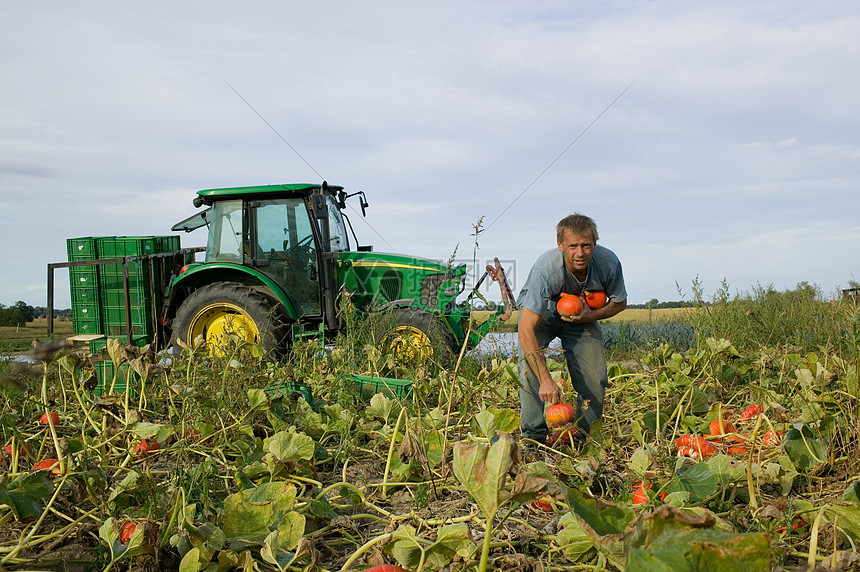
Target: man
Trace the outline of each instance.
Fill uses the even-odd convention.
[[[542,254],[532,268],[518,298],[519,370],[522,436],[544,444],[549,431],[544,418],[544,406],[564,400],[561,389],[550,375],[542,352],[554,338],[560,337],[573,387],[577,391],[576,420],[579,430],[588,433],[593,422],[601,418],[608,378],[601,331],[597,321],[611,317],[625,309],[627,296],[620,261],[612,251],[596,244],[598,237],[596,223],[589,217],[576,213],[561,220],[556,227],[558,247]],[[579,315],[564,317],[557,312],[556,303],[562,293],[579,295],[586,291],[605,291],[608,301],[602,308],[590,309],[585,303]]]

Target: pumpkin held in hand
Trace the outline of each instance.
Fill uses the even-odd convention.
[[[557,310],[561,315],[566,316],[576,315],[580,314],[583,308],[582,300],[577,296],[571,294],[563,293],[562,292],[561,297],[557,303]]]
[[[601,308],[606,305],[607,301],[607,297],[604,291],[585,291],[585,299],[586,303],[590,309],[597,309]]]
[[[545,413],[546,420],[550,428],[559,427],[573,421],[575,414],[575,409],[571,404],[562,402],[550,405],[547,409]]]

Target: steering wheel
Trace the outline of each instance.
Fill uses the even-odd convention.
[[[293,246],[288,249],[287,252],[296,262],[301,267],[306,267],[311,258],[313,235],[309,235],[301,240]]]

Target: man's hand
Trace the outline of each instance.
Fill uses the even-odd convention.
[[[626,300],[619,302],[608,302],[603,308],[593,309],[584,304],[580,313],[576,315],[560,315],[563,321],[575,323],[585,323],[592,322],[611,317],[619,313],[625,309],[627,304]]]
[[[539,394],[540,398],[545,402],[549,404],[553,404],[561,402],[563,399],[563,394],[558,384],[551,377],[548,379],[542,378],[540,383]]]

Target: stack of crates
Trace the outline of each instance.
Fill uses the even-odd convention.
[[[105,336],[90,342],[90,351],[95,354],[106,345],[105,337],[125,338],[127,333],[123,263],[70,267],[70,283],[73,317],[73,330],[75,334],[88,334]],[[154,324],[162,304],[164,283],[169,277],[161,269],[171,267],[165,258],[128,261],[129,306],[134,346],[143,346],[151,342],[155,333]],[[70,261],[77,261],[140,256],[175,251],[181,248],[179,235],[163,236],[109,236],[72,238],[66,241]],[[95,363],[99,382],[97,394],[113,381],[113,363],[108,360]],[[121,371],[117,378],[117,389],[125,390],[127,372]]]
[[[100,359],[93,360],[97,380],[97,384],[93,391],[95,395],[102,395],[110,392],[111,386],[115,392],[125,392],[130,382],[132,386],[132,394],[134,394],[134,386],[139,378],[138,374],[131,369],[128,363],[121,364],[118,370],[109,356],[105,359],[101,359],[107,344],[107,339],[104,337],[89,341],[89,351]],[[133,336],[133,345],[137,347],[144,347],[150,342],[151,338],[143,335]]]
[[[161,297],[160,276],[151,276],[157,266],[152,261],[128,261],[129,291],[129,307],[131,314],[132,335],[153,336],[154,303],[160,309]],[[125,296],[123,270],[123,263],[99,265],[99,287],[104,333],[109,336],[122,336],[126,335]],[[99,258],[109,258],[128,257],[155,254],[158,242],[154,236],[142,237],[101,237],[96,239],[96,250]]]
[[[103,334],[101,303],[99,299],[99,266],[93,266],[70,267],[70,288],[73,316],[73,331],[77,334]],[[81,237],[67,240],[68,258],[70,262],[92,260],[98,258],[96,248],[97,237]]]

